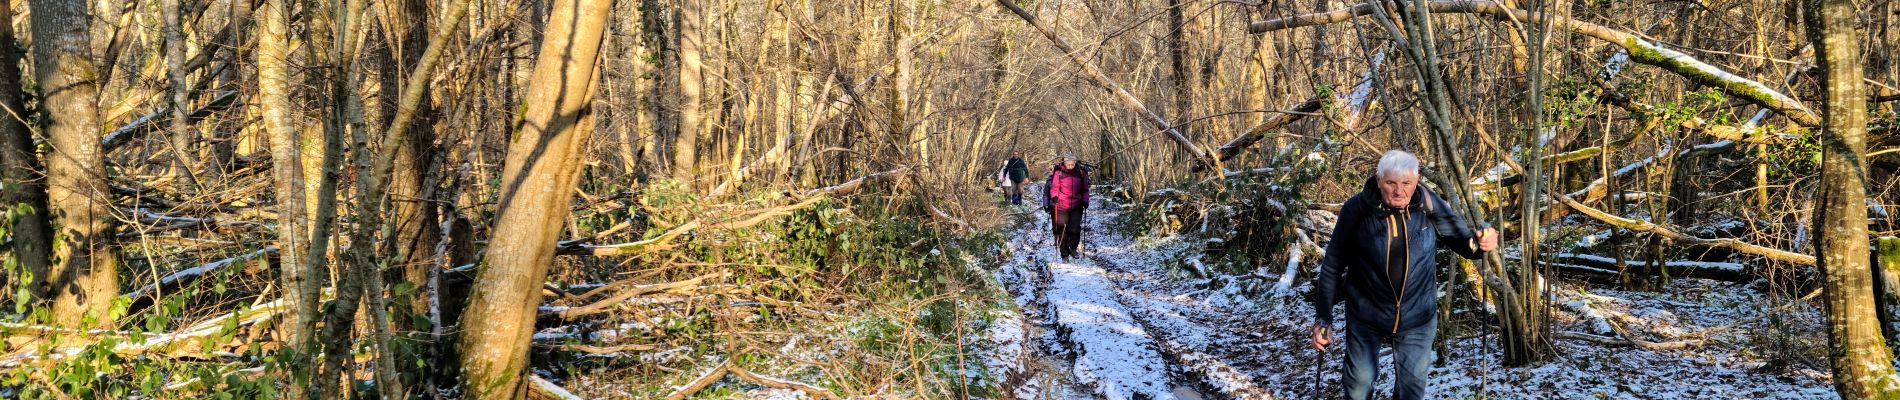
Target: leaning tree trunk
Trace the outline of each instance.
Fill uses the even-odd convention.
[[[0,208],[25,211],[13,216],[14,222],[8,231],[12,240],[11,249],[23,272],[32,275],[29,281],[12,283],[28,285],[34,303],[41,302],[47,294],[45,285],[50,261],[52,233],[47,216],[46,186],[41,178],[42,169],[31,132],[21,117],[25,117],[24,96],[21,90],[20,54],[16,46],[0,46],[0,107],[4,107],[4,114],[0,114],[0,177],[4,177],[4,188],[0,188]],[[14,32],[10,26],[0,30],[0,44],[15,43]],[[11,21],[13,17],[10,7],[0,7],[0,21]]]
[[[534,85],[526,95],[524,122],[510,145],[504,165],[496,218],[486,253],[486,265],[479,269],[462,323],[461,354],[463,372],[473,398],[490,399],[518,398],[526,386],[522,384],[540,291],[569,211],[569,204],[586,157],[583,146],[594,127],[580,124],[591,103],[600,46],[611,0],[559,0],[554,3],[532,77]]]
[[[1830,345],[1829,357],[1837,390],[1843,399],[1900,398],[1900,380],[1896,380],[1890,351],[1881,337],[1873,299],[1865,188],[1869,172],[1866,163],[1867,103],[1860,50],[1861,33],[1855,28],[1857,9],[1851,0],[1807,0],[1804,12],[1808,33],[1823,72],[1820,82],[1824,88],[1821,141],[1822,157],[1822,187],[1815,208],[1815,245],[1818,266],[1825,275],[1825,294]]]
[[[101,326],[110,326],[114,317],[107,312],[118,291],[115,244],[112,239],[113,221],[97,108],[97,70],[90,54],[89,18],[83,0],[39,0],[30,2],[35,76],[41,89],[44,123],[42,130],[51,148],[47,152],[47,192],[53,218],[59,228],[53,248],[54,262],[48,276],[52,293],[54,323],[65,326],[79,326],[89,318]]]

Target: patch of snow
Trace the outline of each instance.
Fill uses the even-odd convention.
[[[1057,326],[1076,347],[1075,375],[1082,381],[1096,386],[1100,395],[1113,400],[1145,398],[1172,398],[1166,366],[1152,338],[1132,318],[1111,287],[1102,269],[1086,262],[1078,263],[1057,262],[1047,266],[1052,277],[1046,293]]]

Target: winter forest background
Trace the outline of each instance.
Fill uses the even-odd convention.
[[[1900,338],[1900,116],[1900,4],[1889,0],[1370,0],[1366,2],[1238,0],[552,0],[20,0],[0,9],[0,181],[4,266],[0,281],[0,398],[1307,398],[1337,396],[1339,350],[1312,351],[1307,291],[1338,212],[1387,149],[1408,149],[1423,158],[1426,184],[1474,221],[1504,232],[1504,250],[1476,263],[1441,254],[1439,358],[1431,380],[1440,398],[1894,398],[1900,391],[1889,342]],[[1079,155],[1096,182],[1081,259],[1058,262],[1035,193],[1057,154]],[[1030,163],[1030,205],[1009,206],[993,186],[1012,149]]]

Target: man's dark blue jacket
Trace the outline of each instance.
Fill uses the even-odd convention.
[[[1467,258],[1477,259],[1483,253],[1475,247],[1475,232],[1444,201],[1422,185],[1418,186],[1407,208],[1394,208],[1386,205],[1375,177],[1366,182],[1363,191],[1347,200],[1343,205],[1312,292],[1318,323],[1331,326],[1336,295],[1346,303],[1345,311],[1350,323],[1367,325],[1389,335],[1420,326],[1436,317],[1437,290],[1435,254],[1440,244]]]

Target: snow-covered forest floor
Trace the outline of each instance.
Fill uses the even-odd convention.
[[[1199,262],[1192,242],[1179,238],[1127,238],[1114,225],[1121,206],[1099,199],[1087,215],[1083,257],[1066,263],[1057,259],[1046,213],[1024,207],[1029,216],[1007,247],[1011,257],[993,275],[1015,298],[1020,314],[1004,311],[989,323],[985,363],[1002,390],[1024,399],[1068,398],[1151,399],[1180,398],[1304,399],[1337,397],[1342,348],[1333,345],[1321,359],[1310,346],[1311,307],[1305,300],[1310,272],[1304,273],[1285,294],[1244,294],[1232,283],[1241,280],[1277,281],[1279,268],[1265,268],[1248,276],[1191,277],[1166,265]],[[1761,347],[1767,341],[1812,343],[1820,338],[1772,337],[1773,332],[1802,331],[1818,326],[1819,311],[1771,310],[1761,291],[1746,285],[1699,279],[1679,279],[1660,292],[1619,291],[1583,283],[1564,283],[1553,289],[1552,331],[1557,333],[1555,357],[1526,367],[1502,367],[1494,330],[1469,323],[1466,334],[1447,340],[1430,382],[1437,398],[1569,399],[1835,399],[1825,366],[1774,362]],[[1388,353],[1377,384],[1378,393],[1389,394],[1393,383]],[[1303,271],[1317,265],[1318,255],[1308,255]]]

